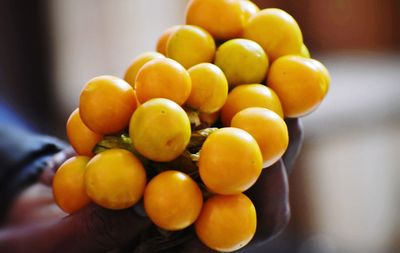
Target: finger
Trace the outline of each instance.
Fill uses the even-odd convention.
[[[257,213],[257,231],[252,243],[254,245],[270,240],[279,234],[286,226],[290,218],[289,193],[289,189],[287,175],[283,161],[281,160],[268,168],[263,170],[262,174],[253,187],[249,189],[246,193],[254,203]]]
[[[294,163],[300,151],[303,141],[304,136],[303,131],[303,126],[301,120],[298,118],[286,118],[285,121],[288,127],[289,135],[289,145],[283,157],[284,165],[285,163],[287,173],[290,174],[293,168]]]
[[[106,252],[112,249],[123,247],[135,241],[143,230],[147,229],[150,225],[150,221],[145,218],[137,216],[134,212],[132,208],[124,210],[107,210],[94,205],[90,205],[77,213],[66,217],[60,221],[28,227],[9,229],[0,233],[0,252],[29,252],[34,253],[38,252],[45,253],[60,252],[58,253]]]

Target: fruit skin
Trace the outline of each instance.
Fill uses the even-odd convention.
[[[87,163],[89,162],[90,158],[85,156],[77,156],[69,159],[62,164],[55,174],[53,181],[53,193],[55,201],[60,208],[67,213],[74,213],[90,203],[90,199],[87,194],[85,188],[84,179],[84,175],[86,168]]]
[[[238,0],[192,0],[187,4],[186,15],[186,24],[199,26],[207,30],[216,40],[225,40],[240,37],[243,31],[245,20],[245,13]]]
[[[88,128],[99,134],[111,134],[120,132],[128,125],[130,118],[137,106],[137,102],[135,93],[132,87],[128,83],[121,79],[113,76],[99,76],[90,80],[83,89],[80,95],[80,102],[79,106],[81,119]]]
[[[210,34],[205,30],[199,27],[190,25],[183,25],[176,29],[169,37],[166,48],[166,52],[168,57],[182,64],[185,68],[189,68],[197,64],[208,62],[212,62],[215,52],[216,48],[214,40]]]
[[[172,170],[163,172],[154,177],[147,186],[144,195],[144,205],[146,212],[149,217],[157,226],[167,230],[174,231],[183,229],[194,223],[200,213],[203,202],[202,192],[195,182],[187,175],[181,172]]]
[[[331,80],[331,77],[329,72],[327,68],[320,62],[314,59],[310,59],[310,60],[319,70],[321,75],[323,76],[325,80],[325,84],[327,87],[325,89],[325,95],[329,90]]]
[[[94,132],[87,127],[81,120],[79,112],[79,108],[76,108],[71,114],[67,121],[66,128],[67,136],[70,143],[72,147],[73,147],[77,154],[91,157],[94,155],[92,151],[96,144],[101,140],[103,136]]]
[[[310,58],[310,56],[311,58],[310,53],[308,49],[305,45],[304,43],[301,48],[300,54],[299,55],[306,58]]]
[[[229,127],[230,128],[222,128],[217,130],[208,137],[204,143],[200,151],[200,156],[198,164],[200,177],[210,191],[219,194],[236,194],[244,191],[251,187],[256,181],[260,174],[262,169],[262,157],[260,149],[255,139],[248,133],[241,129]]]
[[[259,145],[263,158],[263,167],[265,168],[270,166],[279,160],[287,149],[289,140],[288,129],[284,120],[276,113],[268,109],[257,107],[250,107],[252,108],[247,108],[237,113],[233,118],[231,124],[232,127],[236,127],[244,130],[253,136]]]
[[[223,252],[231,252],[240,249],[250,242],[256,232],[257,218],[255,207],[249,198],[243,194],[238,194],[234,195],[214,195],[205,202],[201,213],[195,224],[196,233],[200,240],[211,249]]]
[[[303,44],[303,40],[301,31],[297,23],[294,18],[283,10],[272,8],[268,8],[258,12],[249,19],[244,29],[243,36],[244,38],[252,40],[258,43],[263,47],[269,58],[270,62],[272,62],[282,56],[292,54],[300,54],[301,48]]]
[[[135,80],[138,72],[141,67],[146,63],[154,59],[163,58],[165,58],[165,56],[159,53],[155,52],[145,52],[136,57],[128,68],[124,76],[124,80],[129,83],[132,87],[135,87]]]
[[[153,98],[166,98],[171,100],[180,105],[184,104],[191,92],[191,80],[188,72],[181,64],[171,59],[166,58],[164,59],[155,59],[145,64],[139,71],[136,78],[135,85],[138,99],[141,104]]]
[[[167,54],[166,49],[167,42],[171,34],[175,32],[180,26],[181,25],[177,25],[170,27],[164,31],[160,37],[159,38],[157,42],[156,48],[157,52],[161,53],[161,54],[165,55]]]
[[[226,76],[230,86],[234,87],[241,84],[260,83],[265,79],[269,63],[268,58],[263,49],[260,45],[253,41],[245,39],[234,39],[226,42],[219,47],[216,53],[215,64],[220,67]]]
[[[225,102],[228,94],[228,83],[226,78],[224,74],[221,69],[217,66],[213,64],[207,63],[202,63],[192,67],[188,71],[190,75],[192,82],[192,88],[191,93],[188,99],[186,104],[192,108],[207,113],[213,113],[221,109]]]
[[[275,92],[270,88],[264,85],[260,84],[249,84],[247,85],[241,85],[233,89],[228,95],[228,97],[221,111],[221,120],[224,126],[230,126],[231,120],[235,114],[244,109],[250,107],[261,107],[269,109],[273,111],[283,118],[283,111],[280,100]]]
[[[271,66],[268,78],[268,86],[272,88],[277,94],[281,101],[285,117],[291,118],[304,116],[316,109],[324,98],[329,88],[329,84],[326,75],[324,75],[320,67],[315,64],[315,61],[299,56],[292,55],[282,57],[275,61]]]
[[[130,122],[129,131],[135,149],[142,155],[151,160],[155,161],[164,162],[171,161],[178,157],[185,149],[190,140],[191,132],[191,128],[189,119],[185,112],[181,107],[171,100],[160,98],[156,98],[146,102],[139,107],[133,115]]]
[[[252,2],[248,0],[240,0],[239,2],[243,10],[244,14],[245,23],[247,23],[250,18],[255,14],[260,11],[259,7],[255,4]]]
[[[122,149],[111,149],[98,154],[90,160],[87,166],[86,172],[84,176],[85,178],[86,191],[89,197],[97,204],[105,208],[112,209],[124,209],[132,206],[139,201],[143,194],[146,183],[146,173],[142,164],[138,158],[130,152]]]

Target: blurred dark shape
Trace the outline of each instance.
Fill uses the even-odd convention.
[[[55,129],[51,129],[52,110],[51,87],[50,85],[51,81],[50,50],[47,8],[47,1],[0,0],[0,97],[13,107],[29,121],[34,123],[41,130],[53,135]]]
[[[326,1],[314,0],[288,0],[284,1],[272,0],[254,0],[260,8],[270,8],[274,7],[283,9],[292,15],[298,22],[302,30],[305,44],[309,47],[311,53],[323,51],[354,50],[360,51],[365,50],[379,51],[400,50],[400,8],[400,1],[396,0],[330,0]]]

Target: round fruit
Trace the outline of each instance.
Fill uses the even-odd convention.
[[[190,25],[183,25],[176,29],[170,36],[167,43],[167,56],[183,65],[185,68],[189,68],[197,64],[205,62],[212,62],[215,52],[215,44],[214,40],[210,34],[202,28]]]
[[[55,174],[53,181],[53,193],[55,201],[60,208],[64,211],[68,213],[73,213],[79,210],[85,206],[90,202],[90,199],[86,193],[84,182],[84,175],[86,168],[87,162],[88,164],[90,158],[85,156],[77,156],[69,159],[62,164]]]
[[[243,30],[245,19],[244,11],[241,6],[240,1],[236,0],[191,0],[188,4],[186,12],[186,24],[195,25],[203,28],[209,32],[216,39],[226,40],[241,36]]]
[[[326,93],[328,92],[331,80],[330,74],[327,68],[320,62],[314,59],[310,59],[311,62],[319,69],[321,74],[324,78],[327,86],[325,90],[325,94]]]
[[[243,130],[229,127],[217,130],[208,137],[201,148],[199,162],[199,172],[202,180],[207,187],[213,192],[221,194],[236,194],[245,191],[253,185],[260,175],[262,168],[262,155],[259,147],[256,141],[250,134]]]
[[[85,175],[85,182],[87,194],[94,202],[103,207],[110,209],[124,209],[132,206],[139,201],[143,194],[146,183],[146,173],[144,168],[138,158],[130,152],[122,149],[111,149],[98,154],[89,161]]]
[[[159,174],[150,181],[146,188],[144,195],[144,206],[147,214],[154,224],[161,228],[172,231],[184,229],[194,223],[200,213],[203,203],[202,192],[195,182],[187,175],[178,171],[166,171]]]
[[[166,30],[163,33],[159,38],[157,42],[156,48],[157,52],[161,53],[164,55],[166,55],[167,51],[166,48],[167,42],[171,34],[175,32],[180,26],[181,25],[177,25],[170,27]]]
[[[165,58],[165,56],[159,53],[155,52],[148,52],[141,54],[133,60],[133,61],[127,70],[123,79],[127,82],[133,87],[135,87],[135,80],[138,72],[141,67],[146,63],[154,59],[163,58]]]
[[[245,23],[255,14],[260,11],[259,7],[257,5],[250,1],[246,0],[242,0],[240,1],[239,1],[242,8],[244,12]]]
[[[201,213],[195,224],[196,233],[200,240],[211,249],[223,252],[231,252],[240,249],[250,242],[256,231],[257,221],[256,210],[251,200],[243,194],[227,195],[216,195],[210,198],[205,202]]]
[[[224,126],[230,126],[231,120],[235,114],[242,110],[246,108],[253,107],[261,107],[269,109],[273,111],[279,115],[279,116],[283,117],[283,112],[281,104],[279,99],[275,92],[271,89],[261,84],[251,84],[247,85],[241,85],[233,89],[228,95],[228,97],[221,111],[221,120]]]
[[[299,55],[306,58],[310,58],[310,53],[308,49],[305,45],[304,43],[301,48],[300,54]]]
[[[130,123],[129,132],[135,148],[142,155],[151,160],[164,162],[173,160],[179,156],[185,149],[190,140],[191,134],[191,128],[189,119],[184,110],[178,105],[171,100],[160,98],[156,98],[146,102],[139,107],[133,115]]]
[[[300,56],[285,56],[280,58],[273,63],[270,70],[268,78],[268,86],[272,88],[277,94],[281,101],[285,117],[299,117],[304,116],[317,108],[324,98],[329,87],[327,80],[320,67],[317,66],[314,61]]]
[[[262,82],[265,79],[268,67],[268,58],[262,47],[255,42],[245,39],[233,39],[222,44],[217,51],[215,60],[215,64],[220,67],[226,76],[230,86],[236,86],[241,84],[258,83]]]
[[[79,112],[79,108],[72,112],[67,122],[66,127],[67,136],[70,143],[76,152],[77,154],[86,156],[90,156],[90,157],[94,155],[92,151],[96,144],[102,139],[102,135],[97,134],[88,128],[82,121]]]
[[[139,71],[136,78],[135,85],[138,99],[141,104],[153,98],[167,98],[181,105],[186,101],[190,94],[191,90],[191,80],[188,72],[181,64],[171,59],[166,58],[164,59],[155,59],[145,64]]]
[[[265,168],[270,166],[280,159],[286,150],[289,142],[288,130],[286,124],[282,118],[274,112],[268,109],[257,107],[250,107],[252,108],[247,108],[237,113],[233,118],[231,124],[232,127],[236,127],[244,130],[253,136],[259,145],[263,158],[263,167]]]
[[[113,76],[100,76],[90,80],[83,89],[80,96],[79,112],[82,120],[87,127],[98,134],[110,134],[120,132],[128,125],[130,117],[137,107],[137,102],[134,90],[128,83],[121,79]]]
[[[187,105],[202,112],[213,113],[219,110],[224,104],[226,100],[228,93],[228,83],[224,74],[220,68],[213,64],[207,63],[203,63],[192,67],[188,70],[191,78],[192,84],[192,88],[191,93],[187,101]]]
[[[299,54],[301,50],[301,46],[303,45],[302,33],[297,23],[291,15],[282,10],[273,8],[269,8],[260,11],[251,17],[244,28],[243,37],[252,40],[260,44],[268,55],[271,62],[282,56],[290,54]]]

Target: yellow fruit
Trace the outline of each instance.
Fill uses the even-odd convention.
[[[140,154],[151,160],[165,162],[173,160],[179,156],[185,149],[190,140],[191,134],[191,128],[189,119],[185,111],[178,105],[169,99],[157,98],[148,101],[139,106],[135,113],[132,116],[129,128],[129,132],[135,148]]]
[[[271,66],[268,78],[268,86],[272,88],[277,94],[282,104],[285,117],[302,117],[316,109],[325,97],[329,87],[327,76],[323,74],[321,68],[316,65],[315,61],[299,56],[292,55],[282,57],[275,61]]]
[[[282,56],[292,54],[300,54],[303,43],[302,34],[300,29],[297,23],[291,15],[282,10],[273,8],[269,8],[260,11],[251,17],[244,28],[243,37],[254,41],[260,44],[266,52],[271,62]]]
[[[184,229],[194,223],[200,213],[202,207],[203,201],[202,193],[196,182],[191,179],[188,175],[178,171],[166,171],[160,173],[151,180],[147,186],[144,195],[144,206],[147,214],[152,221],[159,227],[172,231]]]
[[[229,85],[233,87],[241,84],[260,83],[265,79],[269,63],[268,58],[262,47],[253,41],[245,39],[234,39],[226,42],[218,48],[215,59],[215,64],[221,68],[227,78]]]
[[[85,184],[87,193],[94,202],[103,207],[110,209],[124,209],[132,206],[140,200],[143,194],[146,183],[146,173],[142,164],[137,157],[128,151],[121,149],[111,149],[98,154],[90,160],[90,161],[87,165],[85,176]]]
[[[145,64],[139,71],[136,78],[135,85],[137,96],[140,103],[143,103],[153,98],[167,98],[181,105],[185,103],[191,92],[191,80],[188,72],[182,65],[171,59],[166,58],[162,59],[155,59]]]
[[[215,44],[214,40],[210,34],[202,28],[190,25],[184,25],[177,28],[170,36],[168,40],[166,48],[166,52],[168,57],[175,60],[181,64],[186,68],[189,68],[197,64],[207,62],[212,62],[215,52]]]
[[[188,4],[186,11],[186,23],[190,25],[195,25],[203,28],[209,32],[216,40],[225,40],[240,37],[243,31],[245,20],[245,14],[239,0],[191,0]]]
[[[246,85],[241,85],[233,89],[228,95],[228,97],[221,111],[221,120],[224,126],[231,126],[231,120],[235,114],[242,110],[246,108],[253,107],[260,107],[269,109],[273,111],[283,118],[283,112],[282,108],[281,103],[277,95],[273,90],[266,86],[261,84],[250,84]]]
[[[252,108],[247,108],[237,113],[233,118],[231,124],[232,127],[236,127],[244,130],[253,136],[259,145],[263,158],[263,167],[265,168],[270,166],[279,160],[287,149],[289,140],[288,130],[285,121],[276,113],[268,109],[257,107],[250,107]]]
[[[133,87],[135,87],[135,82],[136,76],[140,68],[146,63],[154,59],[161,58],[166,58],[162,54],[155,52],[148,52],[141,54],[133,60],[133,61],[127,70],[123,79],[127,82]]]
[[[67,122],[66,126],[66,130],[69,142],[76,152],[80,155],[88,156],[90,157],[94,155],[92,151],[95,146],[103,137],[103,136],[96,133],[89,129],[82,121],[79,112],[79,108],[72,112]]]
[[[301,51],[299,55],[306,58],[310,58],[310,53],[308,49],[305,45],[304,43],[301,48]]]
[[[222,194],[236,194],[244,191],[251,187],[256,181],[261,173],[262,165],[262,155],[259,147],[255,139],[247,132],[238,128],[228,127],[219,129],[212,133],[206,140],[201,148],[199,162],[198,162],[200,177],[209,190],[215,193]]]
[[[226,196],[222,195],[216,195],[211,197],[204,203],[202,212],[195,224],[196,233],[200,240],[211,249],[221,252],[231,252],[240,249],[249,243],[256,232],[257,220],[256,210],[251,200],[243,194],[238,194],[236,195],[230,195]]]
[[[246,24],[248,20],[255,14],[260,11],[259,7],[257,5],[250,1],[246,0],[242,0],[240,1],[239,1],[241,6],[244,12],[244,16]]]
[[[132,87],[128,83],[121,79],[113,76],[100,76],[90,80],[83,89],[80,96],[79,112],[82,120],[89,129],[98,134],[110,134],[117,133],[123,130],[127,127],[131,116],[137,106],[136,94]]]
[[[90,158],[85,156],[77,156],[71,158],[63,163],[60,167],[55,174],[53,181],[53,193],[55,201],[60,208],[64,211],[68,213],[73,213],[79,210],[85,206],[90,202],[90,199],[86,193],[84,182],[84,175],[86,168],[86,166]]]
[[[171,27],[170,27],[166,30],[163,33],[159,38],[157,42],[156,48],[157,52],[162,53],[160,54],[166,55],[166,50],[167,42],[171,34],[177,30],[180,26],[181,25],[176,25]]]
[[[224,104],[226,100],[228,93],[228,83],[224,74],[220,68],[213,64],[207,63],[203,63],[194,66],[188,70],[192,81],[192,88],[191,93],[187,101],[187,105],[202,112],[209,113],[213,113],[219,110]]]

